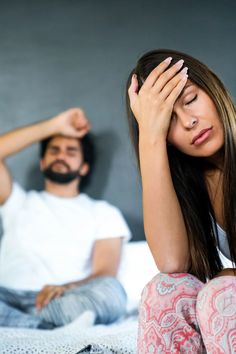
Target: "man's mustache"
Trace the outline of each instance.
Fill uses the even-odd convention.
[[[70,167],[65,161],[61,160],[57,160],[53,162],[49,165],[48,169],[49,168],[52,168],[55,164],[59,163],[63,165],[69,170],[70,170]]]

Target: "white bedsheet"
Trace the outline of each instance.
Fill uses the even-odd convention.
[[[0,327],[0,354],[75,354],[79,353],[114,354],[136,354],[137,328],[137,317],[135,316],[109,326],[88,324],[82,327],[80,321],[75,321],[71,324],[62,328],[54,330],[17,329],[11,328]]]

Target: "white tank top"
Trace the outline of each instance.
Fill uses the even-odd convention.
[[[221,228],[219,224],[217,224],[218,238],[219,245],[218,243],[218,245],[220,250],[224,255],[225,256],[229,259],[231,259],[230,253],[229,246],[227,238],[225,231]]]
[[[221,225],[215,224],[217,225],[218,237],[218,250],[220,258],[225,269],[226,268],[230,268],[234,267],[233,262],[232,264],[230,253],[229,246],[226,234],[224,230],[219,226]]]

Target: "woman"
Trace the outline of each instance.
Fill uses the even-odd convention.
[[[147,240],[160,273],[149,282],[143,291],[140,308],[138,347],[138,353],[236,353],[236,279],[234,270],[236,256],[236,112],[230,96],[217,76],[203,64],[189,55],[171,50],[156,50],[147,53],[139,60],[128,81],[128,90],[127,105],[131,133],[136,151],[142,179],[144,226]]]

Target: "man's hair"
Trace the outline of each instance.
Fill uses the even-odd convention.
[[[95,161],[95,149],[93,139],[94,141],[94,136],[90,133],[81,138],[78,138],[79,143],[80,141],[83,157],[83,161],[89,165],[89,169],[88,173],[84,176],[81,176],[80,186],[80,190],[84,189],[89,185],[91,176],[94,169]],[[40,159],[44,158],[49,142],[56,136],[52,136],[50,137],[45,139],[40,142]]]

